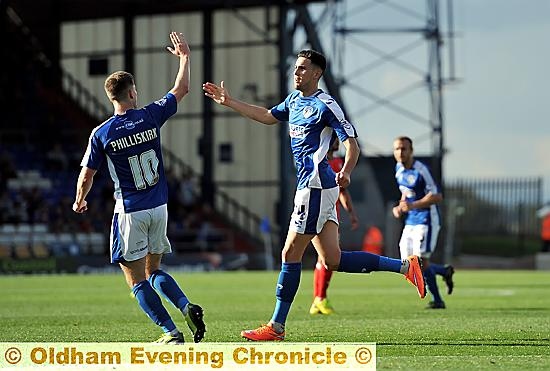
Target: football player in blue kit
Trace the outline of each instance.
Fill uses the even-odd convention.
[[[317,87],[326,67],[326,59],[322,54],[313,50],[303,50],[297,56],[293,74],[295,90],[281,103],[270,109],[246,103],[230,96],[222,81],[220,86],[210,82],[203,83],[204,93],[217,103],[231,108],[242,115],[263,124],[271,125],[288,120],[291,145],[297,172],[297,188],[294,201],[294,207],[285,244],[282,253],[282,265],[276,288],[276,305],[271,320],[257,329],[241,331],[241,336],[251,341],[280,341],[285,339],[285,323],[300,282],[303,253],[311,240],[323,264],[330,270],[354,273],[367,273],[373,271],[389,271],[403,274],[416,287],[421,298],[425,297],[425,288],[418,257],[412,256],[402,261],[360,251],[340,251],[338,239],[338,221],[335,207],[341,187],[346,188],[350,183],[350,175],[356,164],[360,151],[356,139],[357,135],[354,126],[346,120],[341,109],[334,99]],[[328,164],[327,155],[335,134],[346,149],[345,159],[341,170],[336,174]]]
[[[184,338],[160,300],[159,293],[180,310],[193,334],[194,342],[202,341],[205,331],[202,307],[190,302],[171,275],[160,268],[162,255],[171,252],[171,246],[167,236],[167,184],[164,171],[160,139],[160,128],[177,110],[177,105],[189,91],[190,75],[190,49],[181,33],[171,32],[169,36],[172,44],[167,50],[179,58],[179,66],[173,87],[164,97],[141,108],[137,104],[138,95],[133,77],[129,72],[119,71],[108,76],[103,87],[114,108],[114,115],[92,130],[81,164],[82,168],[77,181],[76,195],[72,210],[80,214],[87,210],[86,197],[92,187],[94,175],[105,160],[114,185],[115,208],[111,228],[110,246],[111,262],[120,266],[138,304],[151,320],[163,329],[164,333],[156,342],[168,344],[184,344]]]
[[[393,214],[397,219],[405,215],[405,223],[399,244],[401,257],[407,257],[411,255],[422,257],[422,267],[427,287],[434,299],[428,303],[427,309],[442,309],[446,307],[437,287],[436,274],[442,275],[446,284],[448,294],[452,293],[454,285],[453,279],[454,269],[451,265],[444,266],[430,262],[430,258],[435,249],[440,228],[440,216],[437,204],[441,202],[443,198],[428,168],[424,164],[413,157],[413,143],[409,137],[402,136],[395,139],[393,143],[393,153],[397,163],[395,169],[395,177],[402,195],[398,205],[393,208]]]

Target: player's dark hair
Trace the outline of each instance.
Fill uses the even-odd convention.
[[[298,53],[297,57],[301,57],[309,59],[312,63],[319,67],[324,72],[327,64],[326,59],[324,55],[314,50],[308,49],[304,50],[303,50]]]
[[[126,97],[126,93],[135,83],[133,75],[127,72],[123,71],[118,71],[113,73],[105,80],[104,87],[106,93],[109,99],[113,101],[123,101]]]
[[[413,142],[411,138],[407,136],[400,136],[395,139],[397,141],[405,141],[409,142],[409,143],[411,147],[412,150],[413,146]]]

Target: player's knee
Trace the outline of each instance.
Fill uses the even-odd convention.
[[[319,255],[318,258],[316,265],[316,268],[319,269],[325,268],[330,271],[337,271],[340,263],[340,257],[339,255],[331,256],[325,256]]]
[[[324,264],[328,271],[337,271],[340,263],[340,258],[338,257],[326,257],[324,260]]]
[[[302,257],[300,253],[294,249],[285,247],[282,251],[281,254],[282,261],[291,262],[297,261],[301,261]]]

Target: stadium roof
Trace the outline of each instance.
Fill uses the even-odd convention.
[[[37,5],[41,8],[48,7],[56,12],[57,17],[56,21],[60,22],[93,19],[110,18],[131,15],[131,16],[151,14],[162,14],[221,9],[231,9],[249,7],[261,7],[271,5],[300,5],[317,2],[324,2],[321,0],[161,0],[57,0],[41,1],[37,4],[36,0],[12,0],[9,4],[18,9],[36,9]]]

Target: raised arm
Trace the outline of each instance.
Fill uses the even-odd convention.
[[[170,39],[172,43],[172,47],[168,46],[167,50],[171,53],[179,58],[179,67],[173,87],[170,91],[175,96],[177,101],[180,102],[189,91],[190,83],[190,50],[188,45],[184,38],[182,33],[174,32],[170,32]]]
[[[224,85],[224,81],[221,81],[220,86],[210,82],[203,83],[203,88],[205,95],[209,97],[219,104],[231,108],[240,114],[257,122],[268,125],[272,125],[279,122],[270,112],[267,108],[251,104],[232,98],[228,92]]]

